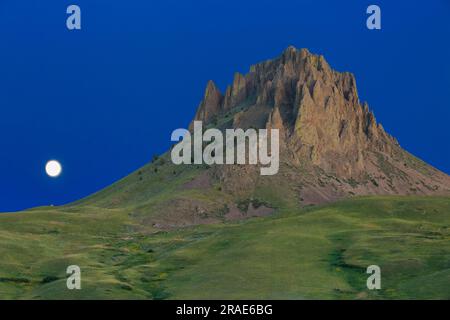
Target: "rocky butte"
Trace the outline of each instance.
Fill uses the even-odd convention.
[[[85,200],[100,205],[104,196],[112,197],[117,207],[140,203],[137,215],[148,217],[143,223],[152,223],[158,227],[186,225],[268,214],[277,209],[292,209],[360,195],[450,195],[450,177],[402,149],[397,140],[386,132],[367,105],[359,100],[355,78],[351,73],[334,71],[323,57],[311,53],[307,50],[288,47],[279,57],[253,65],[247,74],[236,73],[232,82],[223,94],[210,80],[190,127],[192,131],[194,121],[202,121],[205,128],[217,128],[224,131],[229,128],[279,129],[280,153],[278,173],[272,176],[260,176],[258,165],[218,165],[202,166],[194,173],[190,172],[193,166],[179,166],[165,170],[162,165],[155,177],[155,163],[140,169],[141,176],[132,175],[104,191]],[[146,186],[146,178],[149,182],[157,180],[171,185],[171,198],[154,200],[154,196],[163,185],[154,190]],[[166,164],[171,161],[165,154]],[[172,171],[178,178],[174,182]]]
[[[382,125],[378,123],[368,105],[359,101],[355,78],[351,73],[334,71],[322,56],[312,54],[307,50],[288,47],[279,58],[254,65],[246,75],[236,73],[232,84],[222,95],[212,81],[208,83],[205,94],[194,119],[224,127],[234,127],[279,128],[281,136],[280,140],[285,182],[297,188],[299,196],[303,203],[320,203],[352,195],[387,194],[449,194],[450,177],[428,165],[402,149],[396,139],[385,132]],[[225,185],[232,184],[235,179],[231,171],[252,170],[248,168],[224,169],[221,175]],[[246,176],[252,173],[246,172]]]

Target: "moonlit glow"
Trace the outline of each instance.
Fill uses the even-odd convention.
[[[61,174],[62,170],[61,164],[57,161],[56,160],[52,160],[47,162],[45,169],[48,176],[55,178],[59,176]]]

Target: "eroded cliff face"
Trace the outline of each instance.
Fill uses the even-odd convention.
[[[236,73],[232,84],[222,93],[212,81],[208,82],[205,92],[194,119],[204,121],[204,128],[280,129],[280,164],[278,174],[262,177],[258,165],[176,165],[171,162],[170,152],[106,189],[79,202],[85,205],[112,208],[126,208],[143,226],[150,225],[159,229],[165,229],[266,215],[276,211],[293,212],[304,206],[324,203],[359,195],[450,195],[450,177],[408,153],[376,121],[367,104],[359,102],[355,79],[352,74],[333,71],[323,57],[309,53],[306,49],[289,47],[277,58],[254,65],[246,75]]]
[[[419,160],[402,149],[394,138],[385,132],[366,103],[359,102],[355,78],[351,73],[333,71],[322,56],[311,54],[308,50],[289,47],[277,58],[254,65],[246,75],[236,73],[232,83],[223,95],[212,81],[208,83],[204,98],[199,107],[195,119],[219,128],[275,128],[280,129],[282,169],[278,177],[258,177],[255,169],[248,166],[237,166],[214,168],[214,175],[219,178],[229,192],[240,190],[253,190],[261,183],[289,183],[302,204],[319,203],[354,195],[377,194],[447,194],[450,189],[450,177]]]

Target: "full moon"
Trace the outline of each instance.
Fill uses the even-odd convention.
[[[50,160],[52,161],[48,161],[45,168],[47,175],[54,178],[58,177],[61,173],[62,171],[62,167],[61,165],[58,161],[54,160]]]

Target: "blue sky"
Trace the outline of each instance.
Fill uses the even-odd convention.
[[[187,126],[194,114],[208,80],[213,79],[222,89],[231,81],[235,71],[246,72],[251,64],[277,56],[289,45],[306,48],[315,53],[323,54],[334,69],[355,73],[361,100],[367,101],[386,130],[397,138],[406,149],[445,172],[450,173],[449,125],[450,113],[450,0],[413,1],[320,1],[316,0],[238,1],[165,1],[137,0],[130,1],[62,0],[31,1],[1,0],[0,8],[0,211],[13,211],[40,205],[67,203],[99,190],[147,163],[155,153],[163,153],[170,144],[170,134],[174,129]],[[366,28],[366,7],[377,3],[382,9],[382,31],[371,31]],[[80,5],[82,12],[82,31],[66,30],[66,8],[71,4]],[[59,179],[51,179],[45,175],[44,166],[48,159],[59,159],[65,168]]]

